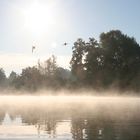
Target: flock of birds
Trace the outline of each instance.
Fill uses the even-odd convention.
[[[32,54],[36,48],[36,46],[32,46]],[[66,42],[62,44],[65,46],[67,46],[69,44]]]

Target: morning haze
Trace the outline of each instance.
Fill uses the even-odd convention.
[[[139,1],[123,0],[114,1],[112,0],[86,0],[88,1],[80,0],[50,0],[6,0],[4,1],[0,0],[0,79],[0,140],[4,139],[23,140],[42,140],[46,139],[53,140],[140,140],[140,131],[140,99],[139,97],[140,93],[140,31],[139,33],[140,16]]]

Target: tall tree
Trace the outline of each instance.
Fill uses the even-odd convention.
[[[113,84],[118,86],[120,88],[127,88],[136,85],[137,85],[138,88],[138,82],[140,79],[140,73],[139,75],[140,67],[140,47],[139,45],[133,37],[130,37],[122,33],[121,31],[117,30],[112,30],[106,33],[101,33],[99,42],[97,42],[94,38],[90,38],[88,43],[82,40],[83,39],[78,39],[74,44],[72,58],[70,64],[71,62],[71,69],[73,74],[77,77],[78,81],[83,82],[93,87],[98,87],[96,86],[105,87],[109,87],[113,85]]]
[[[85,48],[85,41],[81,40],[83,39],[78,39],[74,44],[73,49],[72,47],[73,52],[71,61],[70,62],[71,66],[71,70],[76,79],[79,81],[82,79],[84,79],[84,62]]]
[[[4,86],[6,81],[6,76],[4,71],[3,68],[0,68],[0,86]]]
[[[39,88],[42,84],[41,85],[42,81],[42,77],[38,69],[34,67],[28,67],[24,69],[23,68],[21,75],[17,77],[16,82],[15,80],[16,85],[14,85],[18,88],[23,88],[31,90],[35,90]]]
[[[18,75],[17,76],[16,72],[12,71],[9,76],[8,79],[11,84],[15,79],[16,79]]]
[[[56,57],[53,55],[47,60],[46,60],[45,64],[46,62],[46,68],[45,66],[46,72],[46,74],[49,76],[55,75],[57,67],[56,61]]]
[[[39,62],[38,67],[38,68],[41,74],[46,76],[49,77],[55,75],[57,67],[56,57],[53,55],[47,59],[44,63],[40,64]]]
[[[130,37],[122,33],[121,31],[117,30],[113,30],[111,31],[106,33],[102,33],[100,36],[100,44],[104,50],[104,59],[105,57],[104,64],[105,77],[104,75],[105,83],[106,81],[108,85],[109,84],[118,80],[120,84],[119,86],[123,86],[121,87],[128,86],[130,83],[131,85],[131,80],[137,77],[136,75],[139,73],[140,69],[140,47],[139,45],[133,37]]]
[[[85,61],[85,64],[84,64],[86,72],[86,82],[88,82],[88,84],[96,85],[97,87],[97,83],[100,81],[98,81],[101,74],[102,69],[103,67],[104,59],[102,49],[99,45],[97,41],[93,38],[89,38],[89,42],[86,43]]]

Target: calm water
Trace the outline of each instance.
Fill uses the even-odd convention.
[[[32,96],[22,97],[9,96],[7,97],[0,97],[0,139],[35,139],[69,140],[140,140],[140,98],[135,98],[99,97],[44,97],[30,97]]]

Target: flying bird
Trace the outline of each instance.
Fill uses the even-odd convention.
[[[66,46],[69,44],[65,42],[63,45]]]
[[[32,46],[32,53],[33,53],[36,47],[34,46]]]

